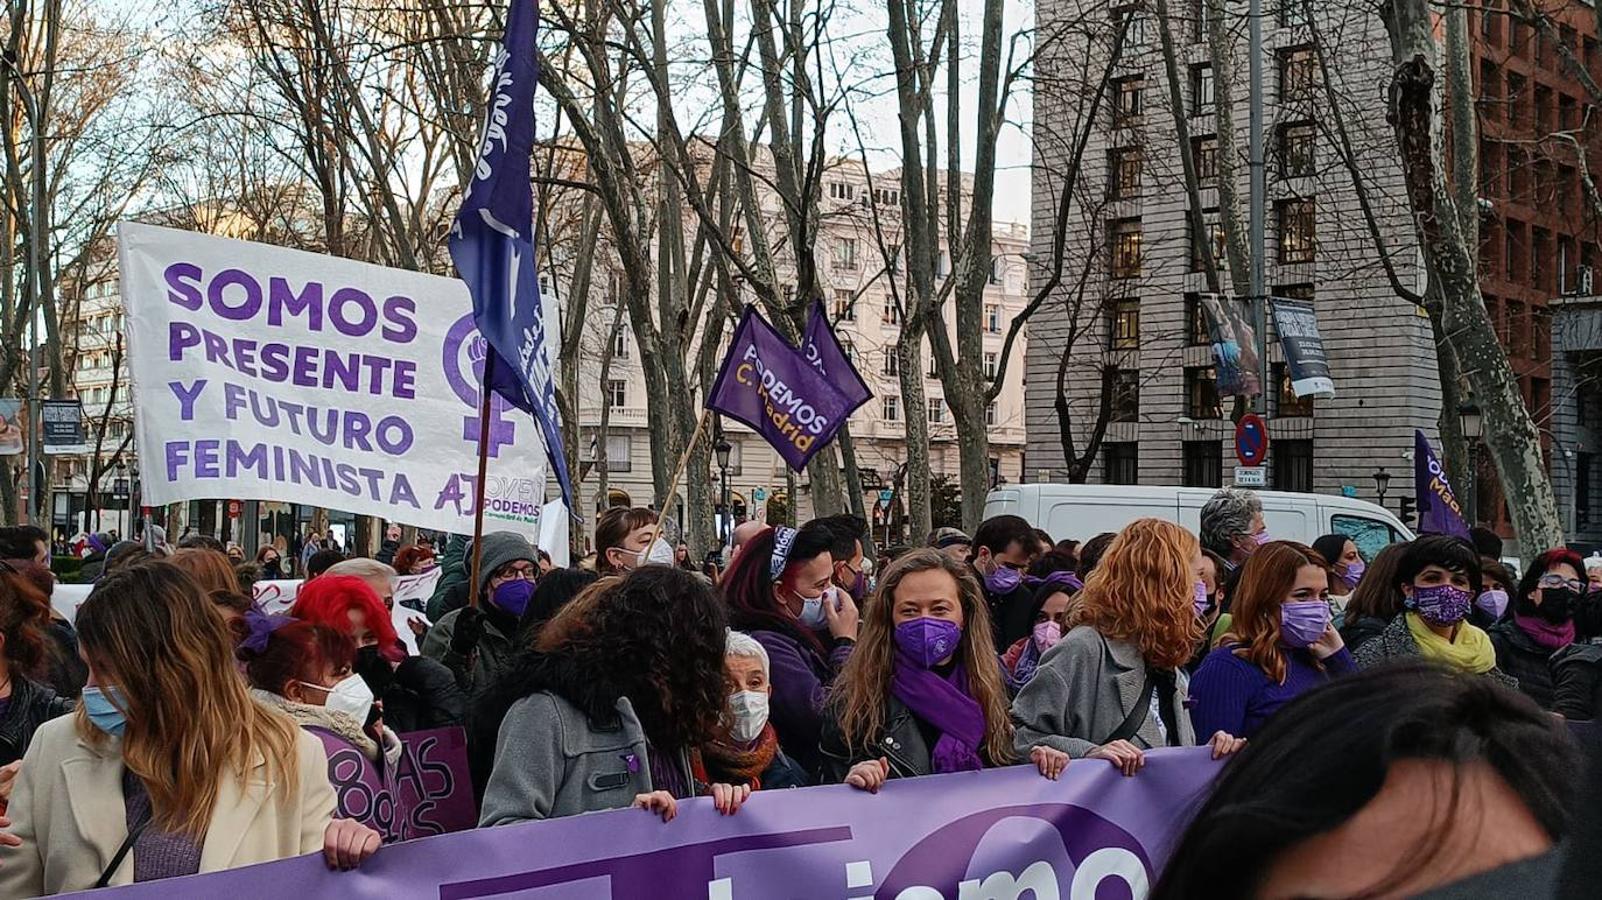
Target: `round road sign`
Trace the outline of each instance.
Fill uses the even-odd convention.
[[[1269,446],[1269,438],[1267,426],[1263,419],[1256,414],[1247,414],[1238,422],[1235,434],[1235,447],[1238,460],[1241,466],[1252,467],[1259,466],[1266,460]]]

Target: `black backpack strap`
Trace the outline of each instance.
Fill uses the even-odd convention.
[[[1136,734],[1149,716],[1151,701],[1154,695],[1156,683],[1148,670],[1144,678],[1144,682],[1140,698],[1121,723],[1108,738],[1101,742],[1102,745],[1119,740],[1128,740]]]
[[[106,887],[115,873],[120,867],[135,843],[152,820],[148,817],[130,830],[127,836],[108,865],[94,884],[95,889]]]

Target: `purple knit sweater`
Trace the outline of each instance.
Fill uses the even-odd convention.
[[[144,882],[195,874],[199,871],[201,848],[199,843],[183,835],[161,831],[152,823],[136,839],[131,849],[135,882]],[[143,781],[126,769],[123,776],[123,788],[127,825],[130,831],[152,815],[151,801]]]
[[[1219,729],[1237,737],[1252,737],[1281,706],[1302,693],[1327,682],[1330,678],[1355,671],[1355,665],[1348,650],[1344,647],[1323,661],[1324,671],[1317,670],[1312,655],[1305,650],[1285,650],[1286,676],[1283,684],[1275,683],[1257,665],[1232,653],[1237,645],[1229,644],[1212,650],[1190,681],[1190,714],[1198,740],[1204,741]]]

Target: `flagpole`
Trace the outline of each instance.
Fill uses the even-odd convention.
[[[487,464],[492,400],[494,393],[490,386],[497,356],[492,348],[487,348],[481,385],[480,426],[478,441],[478,457],[477,476],[475,484],[474,526],[468,597],[468,606],[474,608],[478,607],[481,579],[482,545],[487,474]]]
[[[711,417],[712,409],[708,406],[703,411],[692,437],[681,456],[668,489],[662,500],[663,508],[658,512],[662,517],[667,515],[667,505],[674,499],[681,478],[686,468],[690,454],[702,435],[707,422]]]

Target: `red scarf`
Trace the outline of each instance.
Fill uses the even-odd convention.
[[[733,743],[717,741],[707,745],[693,755],[692,768],[696,779],[704,784],[720,783],[749,784],[752,790],[760,790],[760,776],[772,763],[778,752],[778,740],[772,725],[768,723],[752,745],[746,748]]]

